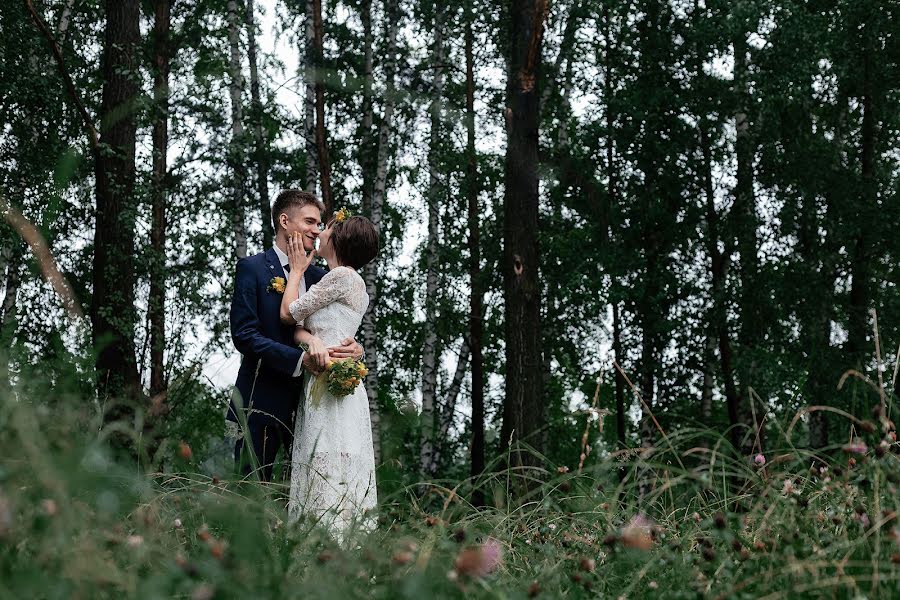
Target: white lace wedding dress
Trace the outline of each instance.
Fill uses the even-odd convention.
[[[310,401],[310,390],[315,378],[307,374],[304,395],[297,412],[293,444],[291,482],[288,510],[293,519],[305,514],[326,526],[339,541],[343,541],[351,526],[370,530],[375,516],[365,513],[376,506],[376,489],[374,455],[368,399],[363,385],[359,385],[352,394],[341,398],[332,396],[325,385],[317,406]],[[338,345],[346,338],[355,336],[369,302],[364,281],[355,270],[347,267],[335,267],[289,307],[296,321],[329,346]]]

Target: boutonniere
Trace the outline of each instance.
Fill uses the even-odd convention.
[[[275,292],[282,295],[285,291],[286,285],[286,280],[281,277],[273,277],[269,283],[266,291]]]

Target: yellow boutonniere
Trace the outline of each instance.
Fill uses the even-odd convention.
[[[267,290],[275,292],[279,294],[284,294],[286,287],[286,280],[281,277],[274,277],[269,283]]]
[[[343,222],[352,215],[350,211],[345,207],[343,207],[334,213],[334,218],[337,223],[341,223]]]

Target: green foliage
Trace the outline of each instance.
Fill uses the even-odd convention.
[[[683,430],[643,457],[590,458],[581,473],[545,459],[530,475],[539,483],[531,495],[514,502],[506,493],[513,473],[492,471],[478,482],[493,500],[487,508],[467,505],[472,482],[434,481],[381,490],[377,529],[341,546],[310,521],[289,522],[279,487],[193,473],[198,457],[181,454],[172,473],[145,474],[132,465],[116,463],[93,433],[97,421],[72,394],[51,413],[20,392],[16,401],[5,393],[0,407],[0,451],[5,456],[0,475],[0,592],[4,597],[244,597],[385,598],[408,597],[580,597],[757,597],[765,595],[894,597],[900,577],[898,554],[897,488],[900,463],[895,442],[879,449],[887,419],[863,427],[857,445],[829,455],[794,450],[787,430],[762,465],[733,455],[725,438],[706,430]]]

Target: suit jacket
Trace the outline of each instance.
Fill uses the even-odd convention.
[[[303,377],[292,377],[303,352],[293,343],[294,326],[281,324],[280,309],[282,294],[269,289],[272,278],[286,276],[275,251],[272,247],[265,252],[241,259],[238,263],[230,312],[230,323],[232,339],[237,350],[243,355],[235,386],[250,425],[273,425],[282,423],[292,430],[294,413],[298,405]],[[307,290],[324,276],[325,270],[312,264],[303,275]],[[226,416],[228,420],[237,421],[233,399]]]

